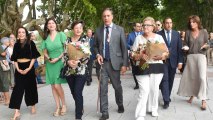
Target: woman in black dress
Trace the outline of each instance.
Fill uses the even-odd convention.
[[[40,55],[36,48],[35,43],[30,41],[28,31],[23,27],[19,27],[17,31],[17,41],[14,46],[13,53],[11,57],[11,60],[14,61],[16,70],[15,71],[15,77],[16,83],[13,90],[10,101],[9,108],[14,109],[15,109],[15,111],[14,115],[11,119],[11,120],[15,120],[20,117],[20,108],[23,96],[24,94],[25,96],[25,102],[27,106],[32,106],[31,113],[34,114],[35,114],[36,110],[35,108],[35,104],[38,103],[38,97],[37,86],[36,81],[35,70],[33,66],[36,58],[38,58]]]

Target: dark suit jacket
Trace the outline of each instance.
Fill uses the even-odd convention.
[[[171,41],[170,46],[169,48],[168,42],[165,35],[164,29],[156,33],[162,36],[166,44],[169,49],[169,57],[172,68],[176,68],[178,64],[179,63],[183,63],[183,58],[182,45],[182,41],[180,37],[180,34],[176,31],[172,30]]]
[[[111,34],[110,43],[109,42],[110,53],[110,57],[113,69],[116,70],[120,70],[121,66],[128,66],[128,54],[125,36],[124,29],[121,27],[113,23]],[[103,58],[104,38],[104,26],[102,25],[101,27],[97,28],[94,39],[95,41],[94,48],[96,56],[98,54],[100,54]]]
[[[90,59],[95,60],[96,56],[94,52],[94,38],[92,38],[94,37],[90,38],[89,45],[90,43],[90,50],[91,52]]]
[[[135,31],[134,31],[130,33],[129,32],[127,39],[127,47],[129,51],[130,49],[130,48],[134,43],[136,36]],[[140,35],[144,33],[140,32],[139,32]]]

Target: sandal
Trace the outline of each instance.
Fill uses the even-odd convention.
[[[192,103],[194,97],[192,95],[188,101],[186,102],[191,103]]]
[[[60,116],[61,109],[59,107],[53,114],[53,116],[57,117]]]
[[[15,116],[9,119],[11,120],[20,120],[21,114],[19,112],[17,116],[17,114],[13,115]]]
[[[202,103],[201,110],[206,110],[206,101],[204,100],[202,100]]]
[[[61,109],[60,115],[62,115],[62,116],[66,114],[67,110],[66,106],[64,104]]]

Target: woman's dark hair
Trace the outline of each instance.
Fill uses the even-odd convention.
[[[19,27],[16,32],[16,38],[18,38],[18,39],[17,40],[18,43],[20,43],[20,40],[18,37],[18,31],[20,29],[24,29],[26,34],[26,38],[24,43],[21,44],[21,47],[24,47],[26,43],[29,44],[30,44],[31,40],[30,42],[30,36],[28,30],[24,27]]]
[[[191,15],[190,17],[189,15],[188,21],[188,25],[187,25],[189,30],[192,30],[190,22],[190,20],[192,20],[198,24],[198,29],[202,29],[203,28],[201,24],[201,22],[199,16],[195,15]]]
[[[73,22],[71,26],[71,29],[74,29],[75,26],[80,23],[82,24],[82,27],[84,27],[84,21],[80,20],[77,20]]]
[[[48,23],[48,22],[52,20],[52,22],[53,20],[56,25],[56,31],[58,31],[58,29],[56,21],[54,17],[50,17],[52,18],[48,18],[45,23],[44,28],[44,34],[43,39],[46,40],[48,35],[49,35],[50,32],[48,28],[47,29]]]

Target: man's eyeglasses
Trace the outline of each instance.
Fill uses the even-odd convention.
[[[145,27],[148,26],[146,27],[152,26],[154,25],[148,24],[144,24],[141,26]]]

